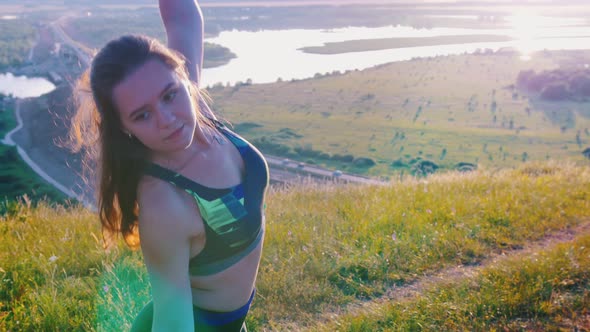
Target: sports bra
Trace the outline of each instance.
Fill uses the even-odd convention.
[[[212,120],[216,127],[238,150],[243,160],[245,169],[245,176],[241,183],[233,187],[221,189],[207,187],[171,170],[153,163],[148,164],[145,174],[161,179],[181,188],[195,199],[205,227],[206,242],[204,247],[200,253],[189,260],[189,271],[191,275],[202,276],[214,274],[222,271],[236,263],[246,256],[256,248],[262,239],[264,230],[263,220],[264,216],[264,201],[265,191],[269,182],[269,175],[268,166],[262,154],[251,144],[218,121]]]

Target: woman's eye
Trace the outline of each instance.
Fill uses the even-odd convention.
[[[163,99],[164,99],[165,102],[171,102],[175,97],[177,93],[176,91],[171,91],[166,94],[165,94]]]
[[[148,112],[144,112],[138,115],[138,116],[134,118],[135,121],[139,121],[147,119],[149,117],[149,113]]]

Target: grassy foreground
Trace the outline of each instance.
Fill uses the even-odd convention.
[[[571,242],[560,244],[525,257],[514,258],[492,267],[487,268],[476,277],[468,281],[449,282],[425,291],[414,299],[389,303],[359,315],[349,314],[332,323],[319,327],[315,327],[313,331],[419,331],[423,330],[442,331],[587,331],[590,327],[590,235],[586,234]]]
[[[404,286],[419,278],[452,266],[477,264],[494,253],[522,247],[557,230],[574,227],[585,221],[590,213],[590,168],[558,163],[526,164],[514,170],[482,170],[466,174],[452,173],[419,180],[410,179],[385,186],[305,186],[270,190],[267,205],[268,230],[258,283],[258,294],[248,319],[249,331],[313,330],[380,331],[399,330],[487,330],[494,328],[536,330],[544,326],[552,328],[564,321],[588,317],[590,261],[589,257],[590,237],[582,236],[572,243],[556,247],[532,258],[525,258],[487,269],[467,284],[446,284],[427,291],[419,299],[377,306],[370,314],[354,315],[339,314],[348,305],[377,299],[393,286]],[[121,245],[108,252],[103,252],[96,215],[80,207],[52,207],[44,202],[33,208],[24,202],[15,205],[0,218],[0,330],[49,331],[120,331],[128,329],[134,316],[149,299],[150,291],[147,276],[139,253],[129,251]]]

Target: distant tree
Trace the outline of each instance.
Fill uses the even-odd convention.
[[[569,83],[569,89],[574,96],[583,97],[590,97],[590,74],[586,73],[581,73],[575,75],[570,78]]]
[[[556,101],[561,101],[566,100],[570,96],[567,85],[564,83],[554,83],[543,88],[540,97],[545,100]]]
[[[431,161],[427,160],[419,160],[413,165],[412,169],[412,173],[416,176],[426,176],[430,174],[435,173],[439,167],[437,164]]]
[[[476,170],[477,169],[477,165],[472,163],[464,162],[463,161],[455,165],[455,169],[459,171],[460,172],[471,172]]]
[[[528,88],[530,80],[535,76],[535,71],[533,70],[520,71],[517,77],[517,81],[516,83],[518,87],[524,88]]]
[[[376,165],[375,161],[373,159],[364,157],[360,157],[353,160],[353,165],[357,166],[358,167],[372,167]]]
[[[390,166],[393,168],[398,168],[407,167],[407,163],[406,165],[401,158],[398,158],[398,159],[392,162]]]
[[[441,152],[440,159],[440,160],[444,160],[444,157],[445,159],[447,153],[447,149],[445,148],[443,148]]]
[[[587,159],[590,159],[590,147],[589,147],[585,149],[582,153]]]
[[[335,154],[330,158],[337,161],[346,162],[351,162],[355,159],[353,155],[348,154],[346,155]]]

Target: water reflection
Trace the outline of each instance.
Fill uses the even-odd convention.
[[[325,30],[306,30],[300,29],[273,31],[269,30],[255,32],[239,31],[224,31],[217,37],[207,40],[231,49],[238,56],[228,64],[221,67],[206,69],[203,76],[203,84],[210,85],[217,83],[234,83],[250,79],[256,83],[274,82],[279,78],[284,80],[310,78],[317,73],[363,69],[388,62],[408,60],[414,58],[458,54],[484,49],[496,50],[506,47],[511,47],[521,52],[524,59],[530,58],[532,53],[539,50],[582,49],[590,49],[590,27],[585,20],[578,18],[559,18],[535,16],[525,12],[520,12],[504,18],[506,28],[490,29],[436,28],[428,29],[421,29],[405,26],[392,26],[377,28],[354,27]],[[402,48],[363,52],[336,54],[312,54],[301,52],[300,48],[344,41],[390,38],[418,38],[442,36],[464,36],[467,35],[489,35],[508,36],[514,40],[503,42],[488,42]]]
[[[45,94],[54,90],[56,86],[44,78],[33,77],[32,79],[25,76],[15,76],[11,73],[7,73],[5,74],[0,74],[0,93],[6,95],[12,95],[19,98],[36,97]]]

